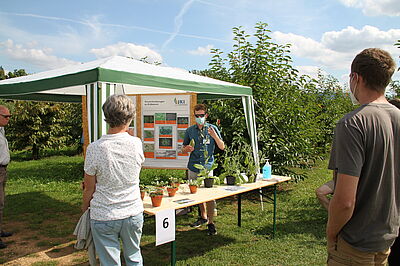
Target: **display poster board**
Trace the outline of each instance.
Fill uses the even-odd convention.
[[[187,169],[187,165],[189,154],[181,152],[185,131],[194,121],[192,109],[197,100],[196,94],[152,94],[150,95],[127,95],[136,105],[136,117],[132,122],[129,128],[133,130],[134,136],[138,137],[142,140],[144,153],[146,159],[143,167],[150,168]],[[86,97],[82,96],[82,103],[84,144],[84,153],[89,143],[89,131],[87,115]]]
[[[186,129],[190,126],[191,95],[187,94],[175,94],[173,95],[144,95],[140,96],[141,100],[140,105],[141,109],[139,113],[141,114],[140,120],[142,132],[140,133],[143,142],[144,154],[146,159],[143,166],[153,168],[182,168],[186,170],[189,154],[181,152],[184,137]]]

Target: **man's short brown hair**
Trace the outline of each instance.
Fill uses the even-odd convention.
[[[203,110],[206,112],[207,112],[207,108],[206,105],[202,104],[196,104],[194,107],[194,111],[198,111]]]
[[[357,73],[363,77],[366,86],[371,89],[380,92],[384,92],[385,88],[390,82],[393,74],[396,68],[395,62],[391,56],[388,52],[378,48],[368,48],[359,53],[354,59],[351,66],[351,72]]]

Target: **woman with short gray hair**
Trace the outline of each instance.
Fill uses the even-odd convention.
[[[90,144],[87,149],[84,169],[85,173],[82,210],[86,211],[90,206],[90,215],[91,229],[96,251],[99,257],[101,265],[121,265],[120,256],[120,240],[122,240],[124,258],[127,265],[143,265],[142,258],[140,251],[140,241],[143,223],[143,204],[140,197],[139,182],[139,175],[144,158],[141,140],[128,134],[128,128],[135,115],[135,107],[131,100],[125,95],[111,95],[102,106],[105,120],[110,127],[107,135],[103,135],[100,139]]]

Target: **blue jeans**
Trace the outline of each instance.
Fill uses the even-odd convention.
[[[121,265],[120,256],[120,239],[122,240],[123,254],[127,266],[134,265],[144,265],[140,251],[140,241],[142,233],[143,221],[143,213],[138,214],[138,215],[119,220],[101,221],[91,219],[91,230],[95,246],[96,253],[98,254],[101,265],[109,266],[116,265]]]

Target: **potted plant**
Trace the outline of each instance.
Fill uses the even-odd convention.
[[[219,178],[215,176],[210,176],[211,171],[212,171],[218,167],[218,164],[214,162],[213,163],[210,168],[205,167],[205,166],[208,162],[210,157],[209,158],[208,153],[206,149],[205,149],[204,153],[204,157],[206,158],[205,162],[204,165],[203,165],[199,164],[194,164],[193,166],[198,169],[200,170],[198,177],[204,180],[205,187],[209,188],[213,186],[214,183],[219,184]]]
[[[220,177],[220,181],[223,181],[224,177],[226,180],[227,185],[231,185],[240,184],[246,181],[244,179],[241,175],[240,172],[241,167],[239,153],[237,152],[238,151],[234,152],[230,149],[231,148],[225,147],[225,155],[222,164],[223,170],[224,168],[224,172]]]
[[[152,187],[148,187],[148,194],[151,198],[153,208],[154,207],[159,207],[161,204],[163,196],[163,189],[159,187],[151,186]]]
[[[165,186],[169,183],[166,181],[156,180],[152,182],[152,186],[157,187],[163,189],[165,189]]]
[[[179,187],[179,186],[181,182],[182,181],[178,178],[170,176],[169,181],[170,186]]]
[[[251,183],[255,182],[260,168],[255,164],[254,159],[252,156],[248,156],[250,157],[246,157],[245,161],[246,167],[246,173],[248,177],[248,182]]]
[[[175,196],[176,193],[179,188],[179,183],[173,183],[167,186],[167,190],[169,197],[171,197]]]
[[[142,201],[144,199],[146,191],[146,186],[143,184],[139,184],[140,192]]]
[[[190,192],[191,194],[195,194],[197,191],[198,186],[201,184],[202,180],[202,179],[198,178],[200,179],[190,179],[187,181],[188,187],[189,185]]]

